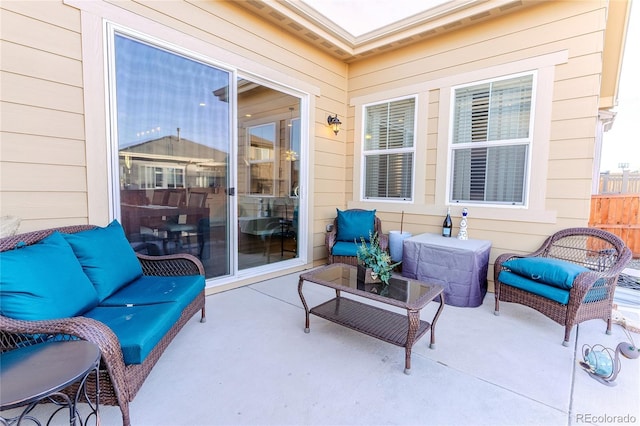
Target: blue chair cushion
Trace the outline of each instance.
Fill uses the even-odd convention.
[[[119,223],[115,220],[105,228],[100,227],[72,234],[63,234],[73,249],[85,272],[95,287],[100,301],[105,299],[123,286],[141,276],[143,272],[140,264],[133,249],[126,238],[124,231]]]
[[[0,253],[0,312],[3,316],[23,320],[46,320],[76,316],[96,306],[98,302],[98,296],[93,285],[84,272],[72,249],[59,232],[54,233],[35,244]]]
[[[171,302],[175,302],[181,310],[190,304],[203,290],[205,286],[205,281],[204,277],[200,275],[178,276],[143,276],[128,284],[101,302],[99,306],[132,306],[153,304]]]
[[[568,290],[564,290],[547,284],[534,281],[508,271],[504,270],[499,273],[499,280],[503,283],[538,295],[555,301],[564,305],[568,303],[570,294]],[[584,302],[588,303],[601,301],[607,298],[607,288],[603,285],[607,282],[603,279],[599,279],[594,284],[591,289],[585,296]]]
[[[358,249],[362,243],[357,244],[354,242],[341,241],[337,241],[332,248],[332,255],[337,256],[357,256]]]
[[[128,307],[96,307],[88,312],[84,316],[100,321],[109,327],[118,338],[126,365],[142,363],[151,351],[177,321],[182,311],[176,303],[169,302],[152,305],[143,305]]]
[[[360,243],[362,237],[367,243],[370,239],[370,235],[375,231],[375,216],[376,210],[350,210],[342,211],[337,209],[337,232],[336,239],[337,241],[356,242]]]
[[[532,280],[550,285],[567,290],[571,288],[576,277],[581,273],[590,271],[588,268],[569,262],[553,258],[537,257],[525,257],[523,258],[517,258],[509,260],[503,263],[504,267],[517,274]]]
[[[588,303],[600,301],[605,300],[608,296],[608,289],[604,286],[607,281],[601,278],[596,281],[593,285],[591,289],[585,296],[584,302]]]
[[[555,301],[566,306],[569,300],[569,291],[550,285],[529,279],[515,273],[504,270],[499,273],[499,282],[524,290]]]

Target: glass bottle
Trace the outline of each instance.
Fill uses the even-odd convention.
[[[452,222],[450,214],[450,207],[448,207],[447,210],[447,214],[443,222],[442,232],[442,236],[447,237],[451,237],[452,233]]]

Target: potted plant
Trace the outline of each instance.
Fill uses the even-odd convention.
[[[379,238],[377,233],[370,233],[370,239],[368,244],[361,236],[361,244],[358,249],[357,255],[358,261],[358,280],[366,283],[377,282],[382,282],[386,285],[388,285],[391,272],[395,266],[399,265],[402,262],[392,263],[389,253],[380,247]]]

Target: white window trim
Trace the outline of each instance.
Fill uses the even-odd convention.
[[[458,85],[451,87],[450,94],[450,103],[451,107],[448,117],[450,124],[448,132],[448,168],[446,186],[446,205],[453,205],[471,208],[479,207],[520,208],[528,208],[529,198],[529,194],[531,183],[531,161],[535,136],[535,131],[536,115],[535,117],[537,94],[537,78],[538,74],[537,70],[529,71],[492,78]],[[532,79],[531,110],[529,120],[529,137],[522,139],[505,141],[488,141],[481,143],[464,143],[458,144],[454,149],[453,138],[453,128],[454,122],[452,119],[455,115],[455,94],[456,90],[480,85],[488,83],[492,83],[528,75],[532,75]],[[514,205],[503,203],[495,203],[487,201],[481,202],[475,202],[471,201],[458,203],[451,201],[451,188],[453,177],[453,153],[455,149],[465,149],[478,147],[503,146],[513,146],[516,145],[527,145],[528,150],[525,168],[525,173],[523,177],[525,179],[523,203]]]
[[[413,143],[412,147],[406,148],[397,148],[381,150],[365,150],[365,119],[362,120],[362,125],[360,141],[360,164],[364,165],[364,160],[366,155],[381,155],[386,154],[409,153],[413,153],[412,162],[412,191],[409,199],[387,198],[383,197],[379,198],[374,197],[370,198],[365,198],[365,171],[364,166],[360,168],[360,188],[358,192],[360,201],[365,202],[370,202],[403,203],[401,204],[413,203],[415,198],[416,152],[417,129],[420,116],[418,112],[418,95],[412,95],[383,100],[366,104],[361,106],[362,117],[366,117],[366,108],[376,105],[389,104],[393,102],[412,98],[415,100],[413,138]]]
[[[361,97],[351,98],[350,105],[355,106],[354,129],[353,178],[352,187],[353,195],[358,194],[356,199],[349,202],[347,207],[370,209],[373,203],[379,206],[384,205],[384,210],[392,212],[424,213],[423,208],[425,200],[426,167],[416,167],[427,157],[427,120],[422,118],[428,109],[428,92],[424,90],[424,85],[418,86],[414,85]],[[364,199],[364,195],[363,144],[365,132],[364,107],[370,105],[388,102],[409,97],[415,97],[416,101],[415,108],[416,119],[414,121],[414,152],[413,195],[412,200]]]
[[[450,152],[448,148],[451,138],[450,134],[452,115],[452,92],[456,86],[486,80],[493,80],[506,76],[534,71],[538,74],[534,90],[535,104],[531,113],[535,118],[532,129],[533,137],[529,159],[526,205],[516,206],[506,205],[502,206],[494,205],[490,206],[458,203],[453,204],[461,209],[467,206],[474,218],[483,219],[551,223],[556,223],[556,211],[546,209],[546,193],[548,178],[549,144],[551,128],[551,116],[555,66],[568,61],[568,51],[554,53],[462,74],[449,78],[449,84],[440,88],[439,126],[438,130],[439,138],[437,163],[436,200],[442,200],[449,206]]]

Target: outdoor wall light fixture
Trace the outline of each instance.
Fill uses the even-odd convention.
[[[340,125],[343,123],[338,119],[337,114],[334,116],[329,115],[327,119],[328,124],[332,129],[336,136],[340,130]]]

